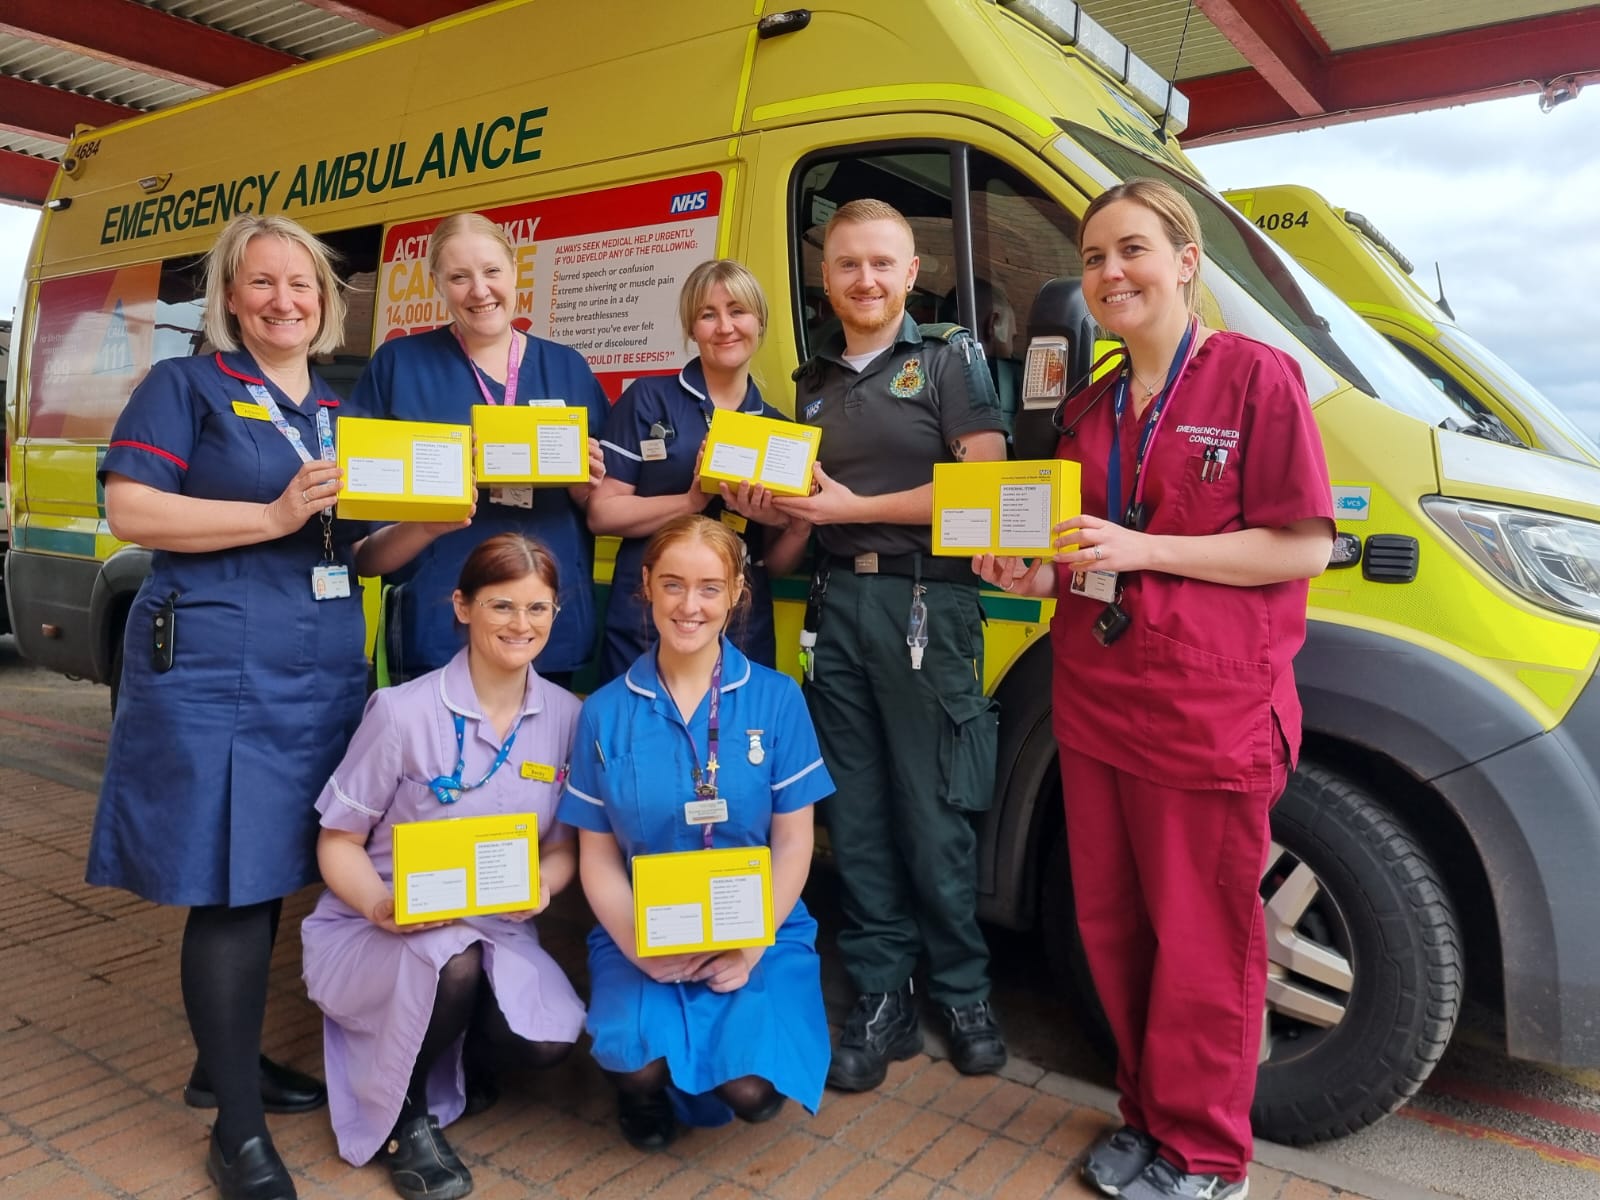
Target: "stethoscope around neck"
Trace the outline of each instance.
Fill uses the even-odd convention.
[[[1056,406],[1051,415],[1051,424],[1057,434],[1064,437],[1075,437],[1078,426],[1116,386],[1119,377],[1130,372],[1128,351],[1124,345],[1118,345],[1099,357],[1087,372],[1087,381],[1102,385],[1097,390],[1069,422],[1064,422],[1067,406],[1078,398],[1085,381],[1080,380]],[[1124,361],[1117,372],[1109,374],[1102,380],[1096,380],[1095,376],[1104,365],[1119,357]]]

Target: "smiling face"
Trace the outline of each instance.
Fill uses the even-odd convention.
[[[724,371],[734,371],[746,367],[759,347],[762,333],[760,318],[730,293],[727,287],[720,282],[712,285],[693,322],[691,335],[703,364]]]
[[[1092,315],[1106,329],[1124,338],[1163,332],[1188,319],[1188,307],[1183,288],[1198,266],[1199,250],[1193,242],[1177,248],[1170,241],[1156,212],[1135,200],[1121,198],[1095,213],[1082,231],[1083,294]]]
[[[890,327],[898,327],[904,313],[906,298],[916,278],[919,264],[911,235],[901,223],[887,219],[839,223],[827,232],[822,269],[823,286],[848,338],[870,339]]]
[[[456,618],[467,628],[469,653],[474,661],[508,672],[524,669],[536,658],[547,642],[555,615],[556,594],[539,575],[531,573],[519,578],[485,585],[469,598],[459,590],[452,594]]]
[[[258,362],[275,363],[297,356],[303,359],[321,327],[322,307],[315,266],[309,253],[298,244],[276,236],[262,235],[249,240],[225,295],[227,308],[238,324],[240,341]]]
[[[703,540],[684,538],[665,546],[653,566],[644,568],[644,589],[663,651],[686,658],[705,650],[719,638],[738,599],[742,580],[731,579],[726,559]]]
[[[502,244],[480,233],[465,230],[448,238],[437,254],[434,283],[458,329],[470,343],[488,343],[500,338],[509,326],[515,307],[516,269]]]

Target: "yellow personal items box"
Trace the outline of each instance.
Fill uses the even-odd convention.
[[[771,856],[768,846],[710,849],[636,856],[633,861],[636,937],[636,953],[640,957],[725,950],[749,946],[774,944]]]
[[[396,521],[460,521],[469,517],[476,494],[472,475],[470,428],[462,425],[348,417],[336,422],[337,465],[344,474],[336,514],[345,518]]]
[[[396,923],[401,925],[531,909],[537,905],[540,892],[537,813],[520,813],[461,818],[448,818],[396,824],[393,828],[393,873]]]
[[[717,410],[713,415],[702,458],[700,480],[703,491],[717,493],[721,482],[734,486],[745,480],[761,485],[776,494],[794,496],[810,494],[811,474],[821,437],[821,428],[732,410]]]
[[[950,463],[935,464],[933,482],[933,554],[947,556],[967,556],[984,553],[1025,556],[1049,556],[1056,553],[1051,532],[1054,525],[1081,512],[1079,463],[1052,458],[1048,460]]]
[[[561,485],[581,484],[589,482],[587,409],[577,407],[473,405],[472,424],[476,444],[475,455],[476,478],[480,486],[506,484]]]

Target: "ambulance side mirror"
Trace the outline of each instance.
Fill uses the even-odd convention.
[[[1092,369],[1097,328],[1083,298],[1080,280],[1058,277],[1043,284],[1036,296],[1029,314],[1028,331],[1029,341],[1024,369],[1021,402],[1013,437],[1013,457],[1017,459],[1053,458],[1059,436],[1051,418],[1064,397],[1088,381]]]

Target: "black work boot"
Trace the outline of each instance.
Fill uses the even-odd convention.
[[[866,993],[859,996],[846,1021],[837,1046],[833,1052],[826,1083],[839,1090],[857,1092],[874,1089],[884,1081],[889,1061],[903,1061],[922,1051],[923,1041],[914,1004],[912,986],[909,981],[898,990],[884,993]]]
[[[947,1027],[951,1061],[960,1073],[970,1075],[995,1073],[1007,1062],[1007,1052],[1001,1032],[987,999],[968,1004],[940,1009]]]

